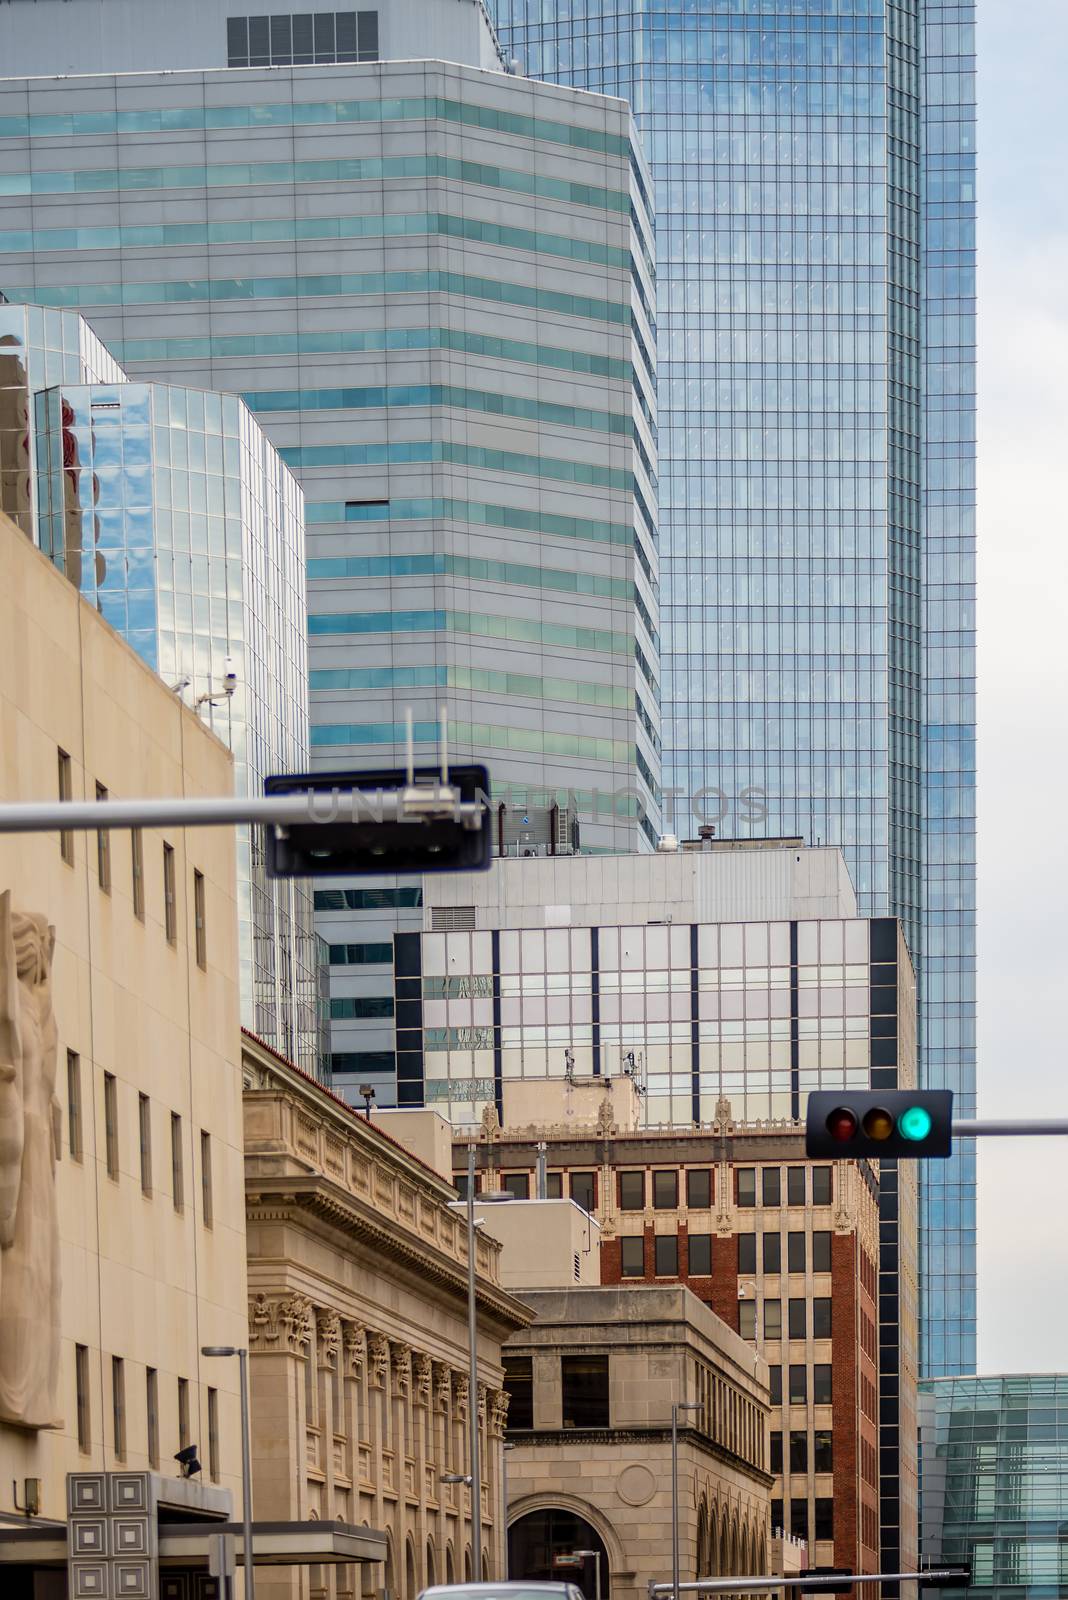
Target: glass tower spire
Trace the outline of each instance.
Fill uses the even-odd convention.
[[[965,1116],[974,1103],[974,5],[916,0],[495,0],[503,44],[530,75],[629,99],[653,170],[657,227],[665,818],[673,789],[683,832],[695,792],[719,789],[722,833],[747,834],[753,789],[765,791],[766,831],[845,847],[863,913],[900,915],[919,971],[924,1082],[956,1089]],[[975,1367],[974,1160],[966,1151],[928,1178],[921,1202],[922,1371],[953,1374]]]

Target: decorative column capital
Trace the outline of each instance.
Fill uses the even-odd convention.
[[[292,1354],[304,1357],[307,1353],[313,1326],[313,1312],[311,1304],[305,1297],[296,1294],[275,1296],[259,1293],[249,1302],[249,1346],[251,1351]]]

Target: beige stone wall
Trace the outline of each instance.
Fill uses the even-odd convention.
[[[56,1175],[61,1249],[60,1430],[30,1433],[0,1424],[0,1512],[9,1513],[26,1477],[43,1479],[43,1515],[63,1518],[67,1471],[149,1467],[146,1368],[158,1373],[160,1468],[169,1473],[178,1444],[178,1380],[187,1381],[191,1431],[209,1479],[208,1385],[218,1390],[219,1477],[240,1496],[240,1454],[236,1362],[201,1359],[201,1343],[245,1343],[246,1303],[242,1186],[234,841],[230,830],[144,832],[144,921],[134,913],[131,834],[110,835],[111,893],[99,887],[96,835],[74,835],[72,864],[64,861],[56,834],[0,838],[0,890],[10,889],[15,908],[44,913],[55,928],[54,1007],[58,1030],[57,1090],[62,1107],[62,1147]],[[59,747],[70,755],[73,798],[94,798],[98,782],[115,798],[230,793],[233,767],[228,753],[7,519],[0,521],[0,800],[57,800]],[[77,1437],[75,1346],[87,1348],[90,1441],[83,1451]],[[82,1105],[80,1159],[71,1158],[67,1051],[77,1054]],[[196,965],[192,899],[194,866],[205,877],[207,970]],[[106,1171],[104,1073],[116,1079],[118,1176]],[[177,928],[173,944],[165,934],[163,840],[174,849]],[[125,1456],[115,1455],[112,1357],[124,1361]],[[183,1208],[176,1209],[172,1183],[171,1114],[181,1116]],[[202,1191],[201,1130],[210,1136],[214,1225],[205,1227]],[[139,1095],[148,1097],[152,1182],[142,1192]]]
[[[508,1466],[510,1527],[531,1513],[554,1510],[574,1513],[590,1524],[605,1546],[610,1570],[602,1573],[602,1591],[614,1600],[641,1600],[651,1580],[671,1581],[671,1408],[676,1402],[696,1402],[697,1410],[679,1414],[680,1569],[684,1579],[768,1570],[770,1476],[767,1470],[768,1369],[756,1354],[685,1288],[627,1288],[528,1293],[536,1321],[509,1341],[507,1355],[532,1359],[533,1430],[511,1433]],[[574,1433],[563,1426],[562,1356],[604,1354],[609,1360],[609,1425]]]
[[[463,1579],[471,1542],[469,1489],[443,1483],[442,1474],[468,1471],[467,1233],[450,1184],[379,1129],[246,1035],[244,1068],[255,1507],[257,1517],[281,1520],[311,1518],[364,1522],[387,1533],[391,1551],[388,1568],[262,1572],[257,1579],[260,1600],[343,1600],[385,1586],[400,1600],[414,1600],[419,1588],[450,1575]],[[501,1344],[530,1317],[501,1285],[498,1241],[480,1234],[477,1243],[479,1363],[477,1412],[482,1448],[481,1500],[487,1577],[503,1572],[502,1449],[505,1414]]]

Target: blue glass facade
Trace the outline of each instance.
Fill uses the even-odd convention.
[[[921,1384],[919,1415],[923,1483],[921,1531],[923,1560],[935,1564],[970,1563],[973,1577],[969,1587],[942,1591],[948,1596],[983,1596],[990,1600],[1019,1600],[1063,1596],[1068,1589],[1068,1375],[998,1376],[931,1380]]]
[[[529,74],[629,99],[653,170],[657,220],[660,468],[665,810],[710,785],[726,795],[723,831],[745,833],[743,790],[766,791],[766,831],[844,846],[864,913],[900,915],[919,971],[926,1082],[956,1088],[969,1112],[974,1092],[974,95],[973,7],[913,0],[496,0],[503,41]],[[921,1203],[924,1371],[955,1373],[975,1365],[974,1165],[965,1153],[932,1179]]]

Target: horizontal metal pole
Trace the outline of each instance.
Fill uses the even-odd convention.
[[[453,817],[467,828],[480,829],[486,808],[481,801],[460,801],[455,791],[447,791],[437,800],[433,789],[410,791],[315,790],[259,797],[183,798],[0,804],[0,834],[109,830],[114,829],[259,824],[283,827],[310,823],[418,821],[428,817]]]
[[[951,1132],[954,1137],[1007,1136],[1059,1136],[1068,1135],[1068,1119],[1035,1119],[953,1119]]]
[[[803,1590],[825,1588],[833,1582],[843,1589],[855,1585],[923,1580],[927,1581],[960,1577],[963,1585],[968,1585],[970,1574],[959,1568],[934,1568],[923,1571],[850,1575],[834,1577],[828,1574],[790,1577],[780,1576],[754,1576],[720,1577],[681,1582],[678,1587],[679,1592],[719,1594],[781,1592],[795,1588]],[[649,1584],[650,1597],[670,1594],[674,1591],[670,1582]]]

